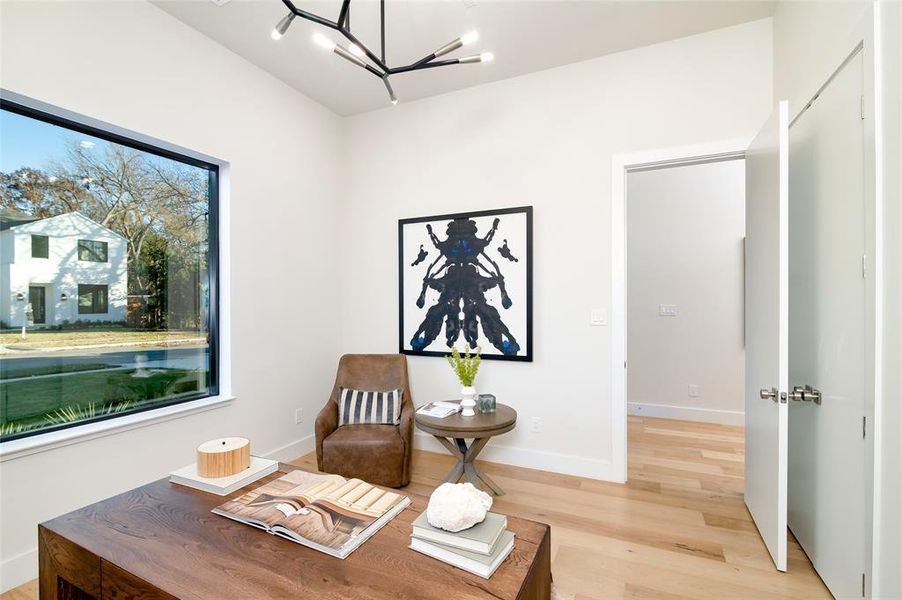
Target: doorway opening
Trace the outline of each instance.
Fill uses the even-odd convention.
[[[632,169],[627,173],[627,398],[629,414],[734,426],[744,425],[744,330],[743,241],[745,234],[745,161],[742,155],[716,159]]]
[[[743,247],[745,203],[745,155],[750,140],[743,139],[705,145],[616,156],[612,166],[612,372],[613,472],[619,481],[627,481],[627,413],[738,426],[743,422],[744,383],[743,326]],[[727,373],[719,373],[717,363],[726,360],[730,366]]]

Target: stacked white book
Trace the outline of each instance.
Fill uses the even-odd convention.
[[[503,515],[489,512],[482,522],[468,529],[453,533],[431,526],[424,511],[413,523],[413,528],[410,548],[426,555],[487,579],[492,575],[512,551],[514,542],[514,533],[507,530],[507,518]]]

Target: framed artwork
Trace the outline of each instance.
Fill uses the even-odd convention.
[[[532,361],[532,210],[531,206],[399,220],[399,348],[401,353],[411,355],[446,356],[455,345],[458,349],[481,347],[482,357],[488,359]]]

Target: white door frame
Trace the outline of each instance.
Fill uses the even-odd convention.
[[[627,276],[626,201],[627,188],[626,183],[627,173],[632,170],[657,166],[671,166],[744,157],[752,137],[685,146],[614,155],[612,161],[611,242],[612,246],[611,261],[612,288],[611,325],[612,346],[611,367],[612,480],[623,483],[627,480],[627,376],[626,368],[627,346],[626,311]]]

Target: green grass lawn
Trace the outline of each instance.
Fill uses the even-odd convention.
[[[152,331],[119,327],[99,327],[87,329],[55,330],[34,329],[27,332],[25,340],[21,339],[20,330],[5,330],[0,333],[0,346],[4,346],[11,350],[53,350],[87,346],[106,345],[152,344],[167,345],[202,342],[206,340],[206,333],[194,330],[178,330]]]
[[[5,383],[0,388],[0,423],[6,431],[17,424],[26,427],[46,423],[49,417],[60,411],[101,408],[112,404],[128,402],[128,409],[139,407],[146,404],[194,393],[206,386],[206,375],[183,369],[165,369],[146,377],[132,377],[136,370],[121,370],[102,372],[76,373],[57,377],[45,376]]]

